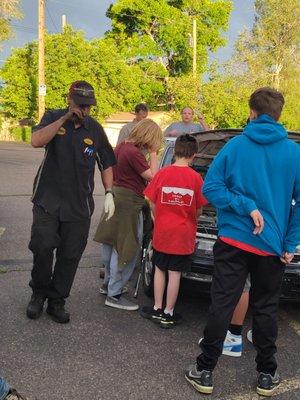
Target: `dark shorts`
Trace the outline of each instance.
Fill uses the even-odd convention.
[[[167,254],[153,249],[153,253],[152,260],[153,265],[157,266],[160,270],[165,271],[169,270],[172,271],[185,272],[190,271],[191,267],[192,258],[192,254],[188,255],[181,255]]]

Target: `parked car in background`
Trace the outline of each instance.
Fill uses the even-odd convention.
[[[214,265],[213,258],[213,247],[218,235],[216,212],[213,206],[209,204],[203,208],[203,212],[198,221],[197,233],[192,263],[191,271],[182,274],[182,279],[189,283],[197,286],[199,292],[208,294],[210,290]],[[234,136],[241,134],[242,129],[221,129],[192,134],[196,137],[199,144],[198,153],[193,162],[192,168],[204,177],[213,159],[226,143]],[[281,300],[300,301],[300,243],[294,258],[291,263],[286,266],[282,287]],[[142,267],[142,278],[144,291],[148,296],[152,296],[153,292],[153,282],[154,268],[152,264],[152,244],[150,240],[145,247],[143,252]],[[175,138],[169,138],[166,142],[165,148],[161,158],[160,167],[171,165],[173,158]],[[293,132],[289,132],[289,138],[300,144],[300,133]]]

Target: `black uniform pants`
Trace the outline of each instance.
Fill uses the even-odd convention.
[[[71,289],[77,268],[83,252],[86,246],[90,224],[90,219],[73,222],[64,222],[60,220],[58,215],[50,215],[41,207],[35,205],[33,208],[33,222],[31,232],[31,239],[29,244],[29,248],[33,254],[33,269],[32,269],[30,285],[34,294],[40,295],[50,299],[62,299],[68,297]],[[56,258],[54,268],[53,267],[54,250],[56,249]]]
[[[212,371],[217,364],[218,358],[221,354],[224,340],[235,308],[243,291],[244,285],[249,271],[251,278],[250,303],[252,308],[253,318],[253,343],[257,352],[256,362],[258,372],[270,373],[273,375],[277,368],[277,364],[274,356],[276,352],[277,326],[277,315],[281,284],[284,271],[284,265],[277,256],[259,256],[226,244],[218,239],[214,247],[214,271],[211,292],[211,303],[206,327],[204,331],[204,338],[200,345],[204,352],[197,357],[197,364],[199,368]]]

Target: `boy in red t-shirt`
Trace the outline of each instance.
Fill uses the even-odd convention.
[[[141,308],[141,316],[149,319],[160,324],[161,328],[172,328],[182,320],[179,314],[174,314],[174,309],[179,290],[181,273],[190,269],[191,263],[191,257],[194,252],[197,226],[197,217],[201,214],[202,206],[207,203],[201,194],[201,190],[203,182],[201,176],[188,166],[193,160],[198,149],[197,141],[193,136],[186,134],[178,137],[175,143],[175,163],[160,170],[144,191],[145,197],[149,200],[154,219],[153,246],[153,254],[152,261],[155,266],[154,285],[154,293],[155,303],[153,307],[149,306]],[[166,272],[168,272],[168,281],[166,301],[166,306],[163,312],[163,297],[166,285]]]

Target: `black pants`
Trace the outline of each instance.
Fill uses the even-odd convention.
[[[204,352],[197,357],[198,368],[212,371],[216,365],[222,350],[223,343],[235,308],[243,291],[248,272],[250,272],[251,279],[250,302],[253,314],[253,342],[257,352],[256,362],[258,372],[270,373],[273,375],[277,368],[277,364],[274,356],[276,352],[277,326],[277,315],[281,284],[284,271],[284,265],[277,256],[259,256],[236,248],[225,243],[218,239],[214,247],[214,271],[211,292],[211,305],[209,310],[208,321],[204,333],[204,338],[200,345]]]
[[[29,244],[29,248],[33,254],[33,269],[32,269],[30,285],[34,293],[49,299],[62,299],[68,297],[71,289],[78,265],[87,242],[90,224],[90,219],[73,222],[61,222],[58,215],[51,215],[42,208],[38,206],[34,206],[33,211],[33,222],[31,232],[31,239]],[[53,261],[55,248],[56,250],[56,260],[53,270]]]

